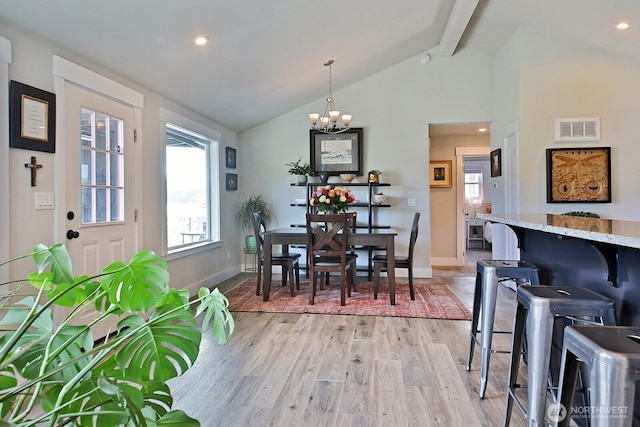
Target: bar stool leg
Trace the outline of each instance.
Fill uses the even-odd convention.
[[[482,283],[480,274],[476,275],[473,306],[473,310],[471,322],[470,342],[470,346],[468,362],[466,368],[467,371],[470,371],[474,353],[476,338],[478,331],[478,325],[480,310],[481,295]]]
[[[635,384],[634,380],[637,375],[632,375],[628,369],[620,369],[620,367],[612,366],[603,363],[599,363],[595,366],[591,366],[592,373],[590,377],[591,381],[591,401],[590,405],[593,409],[591,413],[591,427],[632,427],[633,423],[633,416],[635,392]],[[623,414],[615,412],[619,411],[627,411]],[[615,408],[611,407],[613,402]],[[601,410],[600,414],[596,410]]]
[[[517,376],[519,368],[520,357],[520,353],[523,346],[525,331],[526,320],[528,311],[522,304],[517,303],[516,311],[514,321],[514,329],[513,333],[510,366],[507,389],[507,400],[504,426],[507,427],[509,426],[513,408],[514,399],[514,395],[516,391],[517,383]]]
[[[550,356],[552,342],[554,318],[547,305],[541,305],[532,304],[529,308],[526,324],[528,344],[528,412],[529,426],[544,426],[544,417],[546,405],[547,382],[550,362],[549,354]]]
[[[487,386],[489,366],[490,361],[493,331],[495,316],[495,312],[497,296],[498,278],[494,268],[485,270],[484,281],[482,292],[481,313],[481,374],[479,396],[482,400],[484,398]]]
[[[579,370],[579,362],[576,356],[564,346],[563,347],[560,377],[559,383],[560,403],[566,412],[564,418],[558,422],[558,427],[569,427],[571,419],[571,409],[574,400]]]

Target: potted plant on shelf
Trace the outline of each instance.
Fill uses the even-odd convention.
[[[238,205],[236,213],[236,217],[238,221],[243,229],[253,230],[252,219],[252,214],[255,212],[261,212],[266,226],[269,223],[273,215],[270,205],[262,195],[252,194]],[[252,250],[256,249],[257,244],[253,232],[250,234],[245,236],[245,245],[246,249]]]
[[[382,172],[381,171],[376,169],[373,169],[368,172],[368,182],[373,183],[379,183],[379,176]]]
[[[314,171],[308,163],[301,163],[301,157],[295,162],[286,163],[286,166],[289,166],[288,174],[293,175],[297,175],[297,180],[299,184],[305,184],[307,181],[307,175],[314,176]]]
[[[0,342],[0,425],[22,426],[43,425],[105,426],[118,425],[154,426],[179,424],[183,426],[200,426],[199,422],[179,410],[172,410],[173,399],[167,381],[182,374],[193,365],[198,355],[202,333],[211,326],[213,335],[221,345],[234,330],[234,321],[228,310],[228,299],[216,289],[201,288],[197,297],[191,300],[188,291],[170,288],[166,261],[147,250],[135,254],[129,263],[117,262],[105,267],[100,274],[92,277],[73,275],[70,257],[62,243],[49,247],[38,244],[30,254],[38,268],[24,279],[1,283],[0,303],[2,307]],[[113,332],[100,341],[95,341],[91,327],[114,324]],[[85,308],[96,311],[88,325],[76,320]],[[26,255],[0,263],[2,268],[30,257]],[[196,316],[204,314],[201,329],[197,326]],[[65,307],[67,315],[61,313]]]

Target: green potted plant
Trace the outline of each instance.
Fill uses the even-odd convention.
[[[301,163],[301,157],[296,162],[292,162],[286,163],[286,166],[289,166],[288,173],[291,175],[297,175],[297,180],[299,184],[305,184],[307,181],[307,175],[314,176],[314,171],[308,163]]]
[[[382,172],[381,171],[376,169],[373,169],[368,172],[368,182],[375,183],[379,183],[379,176]]]
[[[251,234],[245,236],[245,247],[249,250],[255,250],[257,245],[253,231],[252,214],[255,212],[261,212],[266,226],[269,223],[273,215],[270,205],[262,195],[252,194],[238,205],[236,212],[236,217],[241,226],[241,228],[251,230]]]
[[[190,300],[188,291],[170,288],[166,261],[147,249],[134,255],[129,263],[117,262],[106,267],[95,277],[73,276],[70,257],[62,243],[49,247],[38,244],[30,254],[38,268],[24,279],[1,283],[0,304],[3,308],[0,323],[0,425],[15,426],[55,425],[84,426],[155,426],[179,424],[183,426],[200,426],[199,422],[181,411],[172,409],[173,400],[167,381],[182,374],[193,365],[198,355],[202,333],[211,325],[213,336],[222,344],[234,330],[233,319],[227,308],[228,300],[216,289],[201,288],[197,297]],[[117,328],[101,341],[95,341],[90,328],[106,323],[115,325],[117,320]],[[73,321],[88,307],[97,312],[88,325]],[[1,268],[29,257],[25,255],[0,264]],[[68,307],[67,316],[54,316],[54,308],[61,310]],[[201,330],[197,325],[196,316],[204,314]]]

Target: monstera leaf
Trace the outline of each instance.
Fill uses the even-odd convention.
[[[117,262],[106,267],[97,277],[73,276],[70,258],[63,245],[38,245],[31,253],[38,269],[21,282],[13,281],[0,285],[7,288],[0,291],[0,415],[0,426],[55,425],[84,426],[200,426],[199,422],[181,411],[172,409],[173,399],[166,381],[184,373],[193,365],[198,357],[202,331],[212,325],[211,332],[218,343],[224,343],[235,327],[228,309],[228,300],[217,290],[201,289],[196,298],[190,299],[189,291],[172,289],[169,285],[167,263],[151,251],[141,251],[127,263]],[[117,318],[119,322],[117,331],[95,344],[90,327],[101,322],[110,322]],[[89,324],[78,324],[73,319],[85,308],[93,305],[98,311]],[[53,316],[55,306],[66,308],[67,315],[60,320]],[[202,329],[197,326],[196,316],[204,315]],[[28,286],[33,286],[33,292],[26,292]]]

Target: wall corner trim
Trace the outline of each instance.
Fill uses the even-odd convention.
[[[12,48],[11,41],[3,37],[0,37],[0,62],[4,62],[10,64],[11,62]]]

